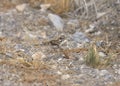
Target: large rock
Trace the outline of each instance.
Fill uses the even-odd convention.
[[[51,13],[47,15],[49,16],[48,17],[52,23],[58,31],[62,31],[64,27],[64,23],[61,17],[57,15]]]

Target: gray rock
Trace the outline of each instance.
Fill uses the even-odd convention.
[[[102,70],[99,72],[100,78],[103,78],[104,82],[104,83],[108,83],[109,81],[109,84],[112,80],[113,82],[115,78],[114,79],[114,75],[107,70]]]
[[[102,39],[101,41],[97,41],[96,44],[97,47],[101,47],[106,44],[104,42]]]
[[[64,27],[64,23],[61,17],[55,14],[50,13],[49,12],[48,17],[55,27],[58,31],[62,31]]]
[[[6,52],[6,56],[10,58],[14,57],[13,56],[13,54],[9,52]]]
[[[74,41],[78,42],[79,43],[86,43],[90,42],[90,41],[84,33],[80,32],[75,32],[77,33],[74,33],[72,37]]]
[[[23,48],[23,45],[21,44],[16,44],[14,48],[17,50],[15,51],[18,51]]]
[[[101,75],[99,76],[104,76],[110,73],[106,70],[101,70],[99,74]]]
[[[79,26],[79,21],[77,20],[69,20],[67,23],[67,25],[71,28],[75,28]]]

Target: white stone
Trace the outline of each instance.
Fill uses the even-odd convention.
[[[100,57],[106,57],[107,56],[104,52],[100,52],[98,53]]]
[[[57,15],[50,13],[49,12],[48,17],[55,27],[58,31],[62,31],[64,27],[64,23],[61,17]]]
[[[62,72],[58,71],[57,72],[58,75],[62,75]]]
[[[100,36],[102,32],[100,31],[96,32],[95,31],[95,35],[99,36],[99,34]]]
[[[101,13],[97,13],[97,18],[99,18],[105,15],[107,12],[103,12]]]
[[[70,75],[66,74],[67,75],[62,75],[61,79],[62,78],[64,80],[68,79],[69,77],[70,79]]]
[[[92,28],[88,29],[84,32],[89,33],[94,31],[94,29]]]
[[[91,24],[90,26],[89,24],[89,30],[88,28],[85,32],[87,33],[94,32],[95,28],[94,30],[95,27],[95,24]]]
[[[41,52],[37,52],[32,55],[33,60],[38,60],[42,59],[46,57],[45,54],[40,51]]]
[[[0,36],[2,36],[2,32],[0,30]]]
[[[41,4],[40,7],[41,7],[40,11],[45,12],[46,12],[49,7],[50,9],[51,4]]]
[[[118,70],[118,74],[120,75],[120,67]]]
[[[29,33],[30,34],[28,34],[30,38],[37,38],[37,36]]]
[[[24,11],[27,5],[28,4],[21,4],[16,6],[17,11],[21,11],[20,12]]]

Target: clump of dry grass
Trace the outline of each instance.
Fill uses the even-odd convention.
[[[7,71],[15,74],[17,73],[20,78],[20,82],[25,83],[31,84],[31,83],[36,82],[40,82],[44,85],[42,86],[46,86],[48,82],[50,85],[51,86],[56,86],[56,82],[57,84],[56,80],[57,80],[59,76],[57,75],[51,74],[47,71],[50,71],[50,69],[49,65],[48,65],[44,63],[39,61],[35,61],[29,62],[25,61],[25,59],[20,58],[18,59],[14,59],[4,60],[0,60],[0,66],[4,65],[8,65],[7,66],[11,68]],[[48,72],[45,72],[46,71]],[[21,74],[18,74],[19,73]]]
[[[46,0],[45,3],[53,3],[52,6],[54,7],[51,7],[51,10],[54,12],[58,13],[67,12],[71,10],[72,8],[72,4],[73,0]]]
[[[58,14],[65,12],[67,12],[71,10],[72,10],[73,6],[73,1],[75,0],[30,0],[30,4],[34,7],[39,7],[41,3],[42,4],[51,4],[51,6],[50,10]]]

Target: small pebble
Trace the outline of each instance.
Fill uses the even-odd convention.
[[[98,53],[100,57],[106,57],[107,56],[104,52],[100,52]]]
[[[17,11],[22,12],[24,11],[27,5],[28,4],[19,4],[21,5],[17,5],[16,8]]]
[[[99,74],[101,75],[99,76],[103,76],[108,74],[110,73],[106,70],[101,70]]]
[[[37,52],[32,55],[33,60],[37,60],[42,59],[46,57],[44,53],[40,52]]]
[[[67,75],[62,75],[61,79],[62,78],[64,80],[68,79],[69,77],[70,79],[70,75],[66,74]]]
[[[45,12],[46,12],[49,7],[50,9],[51,4],[41,4],[40,7],[41,7],[40,11]]]

